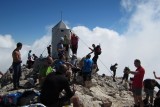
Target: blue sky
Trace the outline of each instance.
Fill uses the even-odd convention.
[[[97,26],[106,27],[114,30],[114,29],[118,31],[119,32],[123,32],[124,29],[126,24],[125,22],[121,21],[122,16],[125,16],[127,13],[123,11],[123,10],[120,4],[120,0],[67,0],[0,0],[0,34],[10,34],[14,37],[16,41],[20,41],[27,44],[30,44],[35,40],[45,34],[46,30],[45,29],[46,26],[53,25],[59,22],[61,18],[61,10],[62,12],[62,19],[67,22],[68,22],[68,26],[72,28],[73,27],[78,25],[82,25],[86,26],[91,29]]]
[[[142,65],[146,71],[145,78],[153,78],[153,69],[160,76],[159,66],[160,62],[159,58],[160,52],[160,35],[160,0],[0,0],[0,71],[6,72],[12,62],[12,58],[11,54],[15,47],[17,42],[23,42],[23,47],[21,51],[22,61],[24,65],[26,63],[28,51],[30,50],[38,56],[44,51],[44,56],[47,55],[46,48],[49,41],[51,41],[51,28],[61,20],[61,10],[63,13],[63,21],[69,26],[71,30],[75,32],[80,38],[78,52],[78,57],[82,57],[89,53],[88,47],[92,45],[92,43],[99,44],[100,42],[102,49],[102,53],[99,57],[98,64],[100,69],[99,73],[101,74],[104,73],[109,76],[112,75],[109,71],[110,64],[118,63],[117,76],[122,76],[124,67],[126,66],[130,67],[131,70],[135,70],[134,61],[136,59],[141,59]]]

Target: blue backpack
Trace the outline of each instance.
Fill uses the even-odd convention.
[[[3,96],[3,100],[4,106],[16,106],[17,104],[18,99],[21,97],[22,93],[21,92],[17,92],[15,93],[5,94],[7,95]]]

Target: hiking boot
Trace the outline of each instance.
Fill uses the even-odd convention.
[[[113,78],[113,82],[116,82],[115,78],[114,80]]]

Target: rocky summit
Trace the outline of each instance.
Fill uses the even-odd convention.
[[[99,73],[94,73],[92,77],[92,81],[90,85],[90,88],[85,87],[82,85],[81,84],[82,78],[81,76],[77,76],[74,84],[70,85],[73,89],[73,85],[76,90],[76,94],[79,98],[84,107],[132,107],[134,103],[132,93],[129,89],[128,83],[126,83],[120,84],[121,80],[121,78],[116,78],[116,82],[113,82],[113,78],[112,77],[103,75],[104,76],[97,74]],[[1,81],[1,87],[0,92],[1,96],[6,95],[4,94],[19,92],[23,92],[27,90],[33,90],[37,92],[40,91],[39,86],[38,84],[34,84],[32,80],[33,69],[28,69],[24,64],[22,67],[22,73],[20,81],[20,84],[23,88],[16,90],[12,90],[13,87],[12,82],[12,74],[11,70],[9,70],[2,76]]]

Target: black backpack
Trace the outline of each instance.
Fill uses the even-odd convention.
[[[102,53],[100,45],[97,45],[96,49],[95,47],[95,53],[99,55]]]
[[[114,71],[114,66],[112,64],[110,67],[111,72],[112,71]]]

